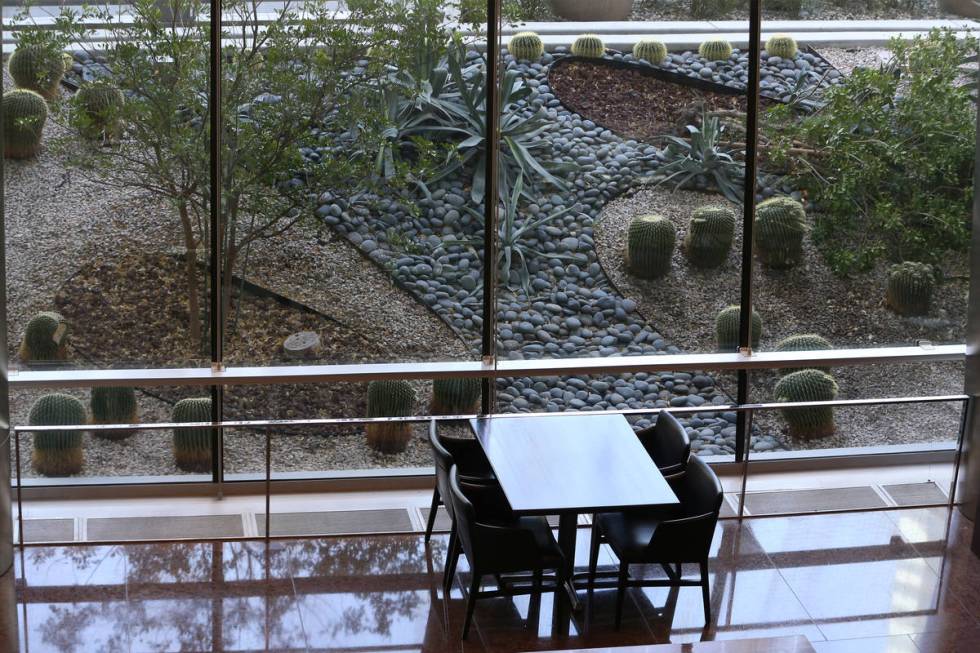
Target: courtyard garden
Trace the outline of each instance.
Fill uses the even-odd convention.
[[[599,34],[584,34],[549,49],[533,31],[505,40],[499,89],[500,155],[496,261],[484,258],[487,61],[479,37],[480,12],[459,14],[476,24],[457,32],[439,3],[429,0],[397,4],[371,0],[350,5],[342,21],[328,5],[309,2],[259,26],[256,4],[231,3],[241,25],[230,25],[223,53],[220,297],[227,365],[270,365],[480,359],[484,266],[497,267],[497,356],[506,360],[736,351],[740,286],[748,54],[709,33],[697,49],[673,51],[655,38],[639,37],[631,51],[608,49]],[[116,26],[109,14],[63,12],[52,29],[26,26],[4,68],[5,207],[11,357],[23,369],[209,366],[209,55],[207,24],[178,28],[143,0]],[[767,39],[762,57],[759,175],[756,196],[753,347],[767,351],[963,342],[975,130],[976,40],[936,30],[883,48],[813,48],[782,34]],[[726,373],[669,373],[497,379],[500,412],[704,408],[682,416],[698,454],[723,457],[734,454],[734,414],[717,407],[733,403],[734,379]],[[224,419],[387,416],[470,413],[480,398],[477,381],[228,387]],[[51,431],[22,437],[22,472],[25,476],[158,476],[211,469],[208,429],[177,432],[134,432],[110,438]],[[958,405],[870,409],[797,409],[758,415],[750,442],[754,453],[944,441],[956,438]],[[282,472],[425,466],[431,463],[423,427],[338,426],[274,431],[273,469]],[[186,387],[45,393],[19,389],[11,397],[12,423],[38,425],[209,420],[211,399]],[[963,372],[952,364],[753,373],[753,402],[960,393]],[[264,469],[264,433],[238,430],[225,434],[226,471],[247,474]],[[113,39],[94,39],[94,25],[112,25]]]

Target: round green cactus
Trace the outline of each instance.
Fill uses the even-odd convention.
[[[35,157],[39,150],[44,126],[48,116],[47,104],[42,96],[32,90],[18,89],[4,93],[2,99],[4,151],[4,158],[21,159]]]
[[[732,55],[733,51],[732,45],[729,41],[722,39],[711,39],[701,43],[698,49],[700,56],[709,61],[716,61],[727,60]]]
[[[510,40],[507,47],[510,54],[519,60],[537,61],[544,53],[544,46],[540,37],[537,33],[529,31],[516,33]]]
[[[472,377],[464,378],[440,379],[433,380],[433,396],[431,408],[432,413],[438,415],[444,415],[465,414],[475,412],[478,408],[482,391],[480,378]]]
[[[114,85],[106,81],[98,81],[82,87],[74,97],[76,112],[75,116],[78,129],[84,135],[89,138],[110,139],[118,133],[119,114],[124,102],[124,97],[121,91]]]
[[[766,41],[765,49],[769,56],[776,56],[785,59],[794,59],[798,51],[797,43],[792,37],[784,34],[775,34]]]
[[[403,417],[412,415],[416,397],[415,389],[405,380],[380,380],[370,382],[368,386],[367,399],[367,417]],[[400,453],[406,449],[412,437],[411,424],[406,422],[377,422],[366,424],[366,438],[368,446],[381,453],[388,454]]]
[[[720,311],[716,318],[715,331],[718,350],[724,352],[733,352],[739,349],[740,306],[732,305]],[[758,347],[763,330],[763,324],[762,319],[758,312],[753,309],[751,315],[751,345],[753,349]]]
[[[672,255],[676,238],[676,228],[670,220],[662,216],[652,214],[635,217],[630,224],[628,232],[627,263],[630,270],[635,276],[646,279],[651,279],[661,277],[670,271]]]
[[[684,241],[684,250],[688,258],[693,265],[707,268],[716,267],[724,263],[732,246],[736,221],[735,213],[728,207],[717,205],[699,207],[693,212]]]
[[[601,38],[595,34],[583,34],[576,38],[571,47],[571,51],[573,55],[581,57],[594,58],[601,58],[605,53],[605,46]]]
[[[888,272],[886,295],[886,305],[897,314],[905,316],[918,316],[928,314],[934,287],[934,272],[930,265],[918,262],[908,261],[891,266]]]
[[[769,267],[776,269],[783,269],[793,267],[801,261],[803,256],[803,239],[807,229],[805,211],[801,203],[789,197],[781,196],[771,198],[760,203],[756,209],[754,240],[756,253],[762,262]]]
[[[63,361],[67,359],[68,329],[68,324],[61,315],[55,312],[41,312],[29,321],[24,333],[19,350],[19,355],[22,361],[26,364],[41,362]]]
[[[56,430],[52,431],[34,432],[32,461],[34,469],[39,473],[46,476],[69,476],[80,472],[83,466],[82,431]],[[86,412],[83,403],[71,395],[57,393],[43,396],[36,400],[30,409],[28,421],[30,426],[69,426],[84,425],[86,421]]]
[[[39,44],[28,44],[17,48],[10,57],[8,63],[8,69],[17,87],[34,91],[40,94],[45,98],[52,99],[57,96],[59,84],[66,70],[66,63],[62,52]]]
[[[831,350],[833,347],[829,340],[817,334],[795,334],[781,340],[776,347],[776,351],[780,352],[801,351],[816,351]],[[779,371],[784,375],[793,373],[798,368],[788,368]],[[815,369],[818,369],[825,372],[829,372],[829,368],[819,367]]]
[[[832,401],[838,395],[838,385],[830,375],[817,369],[803,369],[784,376],[775,386],[775,396],[777,402],[797,402]],[[833,408],[828,406],[787,408],[781,411],[789,426],[790,436],[806,439],[820,438],[832,435],[834,431],[834,419]]]
[[[173,444],[176,466],[182,470],[193,473],[208,473],[212,469],[212,429],[208,427],[173,429]],[[212,422],[212,403],[209,397],[181,399],[173,407],[172,420],[176,423],[199,422]]]
[[[92,389],[90,403],[93,424],[132,424],[138,422],[138,414],[135,390],[129,387],[100,387]],[[92,430],[93,436],[112,441],[122,440],[132,435],[136,432],[130,428],[125,430]]]
[[[668,52],[665,44],[661,40],[645,39],[636,43],[633,48],[633,56],[637,59],[641,59],[653,64],[660,64],[667,58]]]

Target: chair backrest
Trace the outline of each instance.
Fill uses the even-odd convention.
[[[457,468],[454,464],[448,472],[448,493],[442,497],[448,509],[451,504],[456,526],[456,531],[463,549],[472,567],[475,563],[474,546],[476,539],[475,531],[476,521],[476,515],[474,506],[462,491],[459,482]]]
[[[659,469],[668,474],[674,474],[685,471],[690,456],[691,448],[690,440],[685,429],[675,417],[668,412],[663,411],[658,414],[657,420],[652,430],[652,437],[646,438],[644,445]]]
[[[685,475],[675,489],[681,502],[681,509],[683,516],[690,517],[719,512],[723,497],[723,489],[714,471],[699,456],[693,456],[689,461]]]
[[[436,419],[430,421],[429,439],[434,459],[437,487],[450,519],[455,520],[454,506],[450,500],[450,470],[455,466],[453,457],[438,435]]]
[[[687,466],[687,471],[674,488],[681,503],[679,517],[660,522],[652,535],[648,548],[652,560],[676,562],[698,562],[707,559],[723,499],[723,489],[713,470],[697,456],[692,456]]]

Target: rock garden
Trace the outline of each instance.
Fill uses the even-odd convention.
[[[255,47],[229,48],[224,140],[222,278],[226,362],[231,365],[413,361],[480,358],[484,265],[497,265],[497,355],[504,359],[629,356],[736,350],[739,297],[748,54],[710,37],[695,51],[671,52],[654,39],[638,41],[632,52],[611,51],[593,34],[547,52],[535,33],[514,35],[502,53],[498,260],[483,257],[486,60],[481,50],[431,19],[438,5],[364,6],[363,22],[424,26],[390,33],[280,18]],[[180,56],[150,56],[140,47],[75,48],[86,22],[68,17],[56,32],[26,29],[7,65],[5,179],[12,359],[24,368],[208,366],[208,230],[206,44],[174,31],[161,49]],[[963,341],[975,110],[962,67],[977,43],[938,31],[872,56],[881,65],[854,66],[869,53],[819,52],[778,36],[767,42],[763,58],[753,346],[764,351]],[[733,402],[733,377],[705,372],[498,379],[497,409],[506,412],[704,407],[682,418],[700,455],[734,454],[734,413],[712,408]],[[478,383],[454,381],[228,388],[223,406],[225,419],[385,416],[466,413],[479,401]],[[23,475],[148,476],[206,472],[211,467],[208,429],[95,436],[49,431],[21,438]],[[959,407],[930,404],[926,409],[796,409],[757,416],[751,443],[753,453],[941,441],[955,438]],[[274,470],[315,472],[429,465],[423,427],[354,425],[274,432]],[[209,419],[210,398],[185,388],[13,393],[13,423],[39,425]],[[787,370],[753,374],[753,402],[959,393],[962,375],[955,366],[935,364],[882,369]],[[263,433],[234,431],[225,435],[226,470],[248,474],[264,469]],[[154,16],[137,14],[127,34],[130,45],[148,45]],[[333,43],[333,58],[296,43]]]

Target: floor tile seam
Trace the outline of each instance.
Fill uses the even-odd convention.
[[[797,592],[784,574],[782,569],[773,561],[767,550],[763,546],[763,551],[770,564],[777,574],[779,578],[790,592],[797,602],[809,620],[811,625],[821,634],[825,641],[829,641],[827,634],[820,626],[804,602],[802,598]]]

